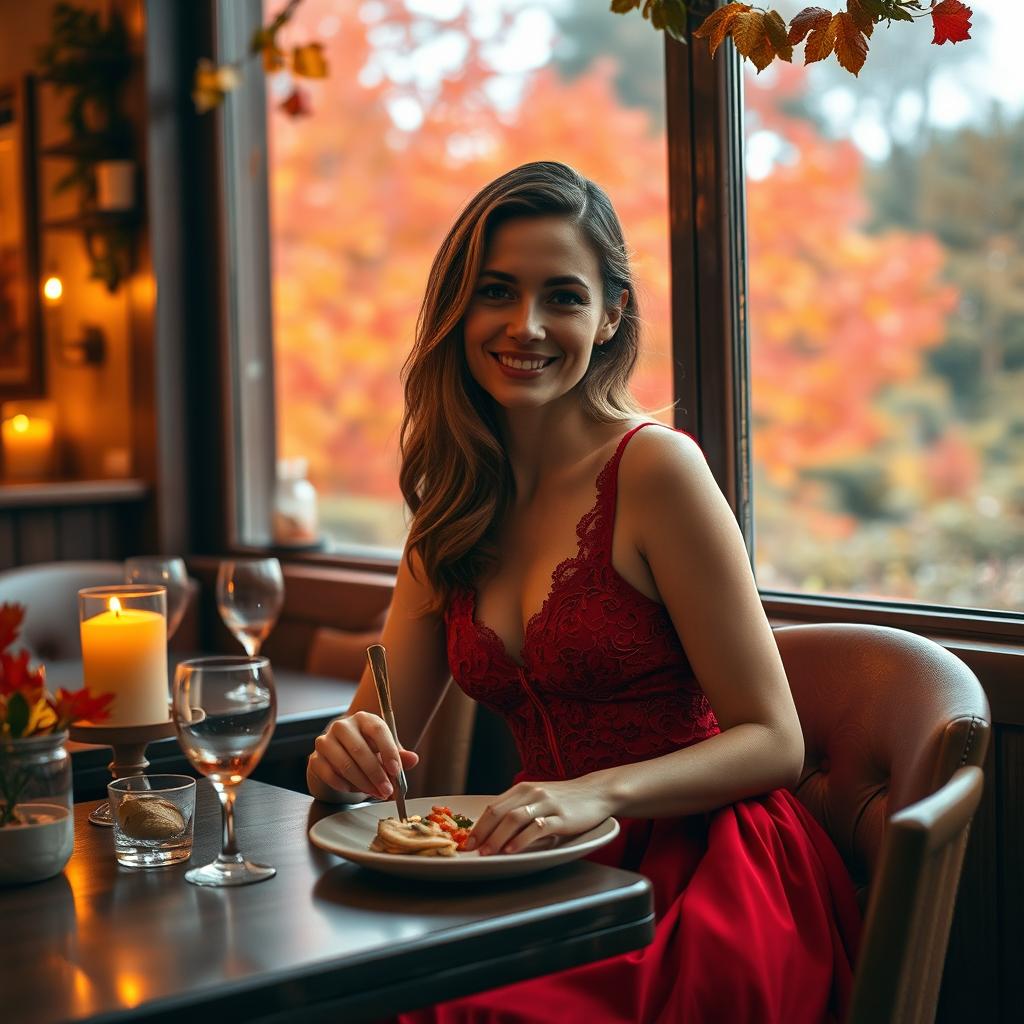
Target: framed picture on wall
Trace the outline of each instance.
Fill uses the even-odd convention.
[[[30,76],[14,81],[0,81],[0,399],[42,396],[43,392],[43,343],[40,290],[36,150],[34,111],[34,81]]]

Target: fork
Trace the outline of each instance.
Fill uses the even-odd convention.
[[[379,644],[367,646],[367,656],[377,692],[382,714],[396,746],[400,746],[390,692],[385,648]],[[399,769],[395,783],[395,800],[400,819],[404,822],[407,818],[405,799],[408,787],[404,769],[399,760]]]

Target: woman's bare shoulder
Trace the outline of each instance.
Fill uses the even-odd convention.
[[[619,468],[619,486],[623,493],[647,497],[661,492],[667,487],[673,490],[688,486],[705,487],[712,478],[704,454],[695,440],[687,433],[657,424],[651,424],[633,435],[626,446]]]
[[[403,552],[398,566],[394,598],[394,602],[411,611],[419,610],[421,615],[439,617],[439,612],[428,610],[437,608],[437,593],[431,582],[419,551],[414,548],[406,548]]]

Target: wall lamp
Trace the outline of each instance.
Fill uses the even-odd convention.
[[[101,328],[91,325],[83,325],[81,337],[73,339],[65,339],[63,330],[62,303],[64,289],[62,279],[55,273],[49,273],[43,282],[42,293],[46,304],[50,311],[51,330],[55,341],[58,358],[64,365],[77,367],[102,365],[106,357],[106,338]]]

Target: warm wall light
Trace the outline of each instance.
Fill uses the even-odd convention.
[[[101,365],[106,359],[106,341],[104,333],[99,327],[86,325],[80,338],[70,340],[60,339],[58,343],[58,355],[61,362],[66,365],[76,367]]]
[[[43,295],[46,301],[53,304],[60,302],[63,295],[63,285],[61,279],[57,275],[51,274],[45,280],[43,286]]]

